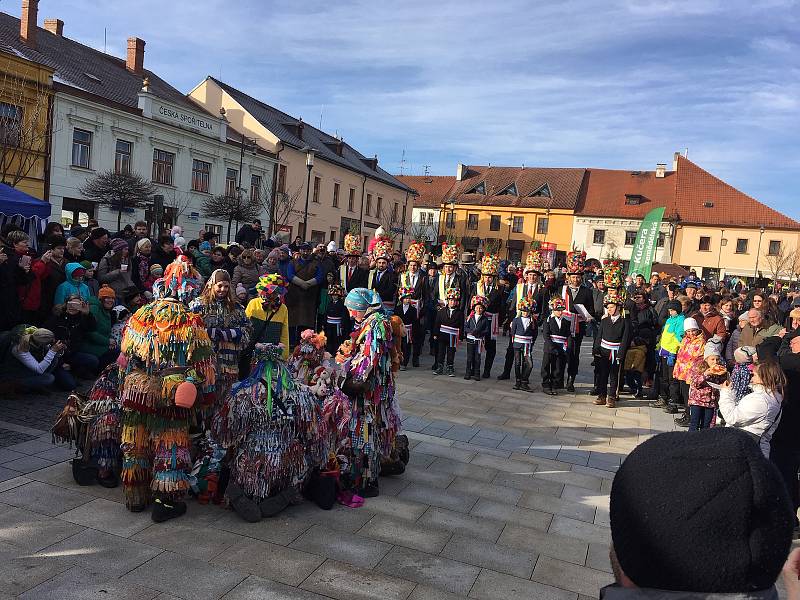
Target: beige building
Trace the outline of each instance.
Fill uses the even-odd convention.
[[[274,188],[276,192],[270,228],[290,240],[299,235],[312,242],[325,242],[333,239],[341,246],[345,234],[353,227],[360,227],[366,245],[379,225],[395,234],[395,248],[400,249],[408,244],[413,202],[410,189],[379,166],[377,157],[367,158],[345,142],[274,108],[212,77],[208,77],[191,91],[189,97],[210,112],[219,114],[221,107],[231,127],[254,139],[259,146],[277,155],[279,161]],[[304,228],[307,201],[308,224]]]

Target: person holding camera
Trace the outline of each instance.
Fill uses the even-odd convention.
[[[56,341],[52,331],[31,326],[19,325],[11,331],[4,333],[0,346],[9,351],[3,353],[4,358],[0,363],[0,379],[11,383],[15,389],[25,392],[47,393],[55,381],[54,371],[58,365],[59,358],[66,349],[66,344]]]
[[[63,343],[65,347],[57,367],[53,372],[56,386],[65,390],[74,390],[77,385],[77,378],[91,378],[95,376],[98,370],[99,360],[97,356],[80,350],[88,334],[96,329],[96,321],[90,310],[89,303],[77,295],[70,295],[64,305],[57,305],[54,309],[54,313],[46,323],[46,328],[53,332],[56,340]]]

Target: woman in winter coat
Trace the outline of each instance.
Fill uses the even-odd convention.
[[[250,292],[255,286],[259,279],[259,267],[256,263],[253,249],[246,249],[240,254],[237,265],[234,269],[232,280],[232,285],[235,289],[240,282]]]
[[[30,282],[35,277],[31,272],[31,266],[30,257],[27,258],[29,236],[21,231],[16,230],[8,233],[0,253],[0,330],[8,330],[21,322],[22,309],[19,294],[19,290]]]
[[[121,298],[125,297],[126,292],[135,287],[132,277],[132,270],[128,256],[129,250],[127,242],[119,237],[111,241],[111,251],[105,256],[100,261],[97,268],[97,278],[100,283],[108,285],[114,290],[116,296]]]
[[[737,403],[730,382],[725,382],[720,391],[719,410],[727,425],[741,430],[749,434],[759,445],[764,455],[769,459],[772,436],[779,424],[782,410],[783,391],[786,384],[786,378],[779,364],[774,361],[756,363],[750,384],[752,392],[746,395]]]
[[[131,275],[134,285],[142,292],[151,290],[151,287],[147,287],[147,281],[150,276],[150,266],[152,262],[151,256],[152,252],[152,241],[146,237],[137,241],[135,248],[135,255],[131,262]]]
[[[112,287],[103,284],[98,293],[98,297],[89,299],[90,314],[95,318],[96,326],[94,330],[86,334],[85,338],[80,347],[80,351],[97,356],[99,363],[99,370],[101,370],[116,359],[119,353],[119,348],[112,348],[111,335],[115,319],[113,309],[116,304],[116,296]]]

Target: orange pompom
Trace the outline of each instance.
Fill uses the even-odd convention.
[[[195,385],[189,381],[185,381],[178,385],[175,394],[175,402],[176,406],[184,408],[191,408],[195,403],[197,395],[197,389]]]

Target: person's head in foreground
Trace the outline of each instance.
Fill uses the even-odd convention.
[[[777,599],[774,584],[789,554],[793,527],[792,512],[784,483],[777,469],[764,457],[757,444],[748,434],[729,428],[717,427],[697,432],[670,432],[657,435],[635,448],[622,464],[613,482],[610,498],[610,517],[612,540],[610,556],[616,583],[603,589],[600,597],[608,600],[642,598],[706,598]]]

